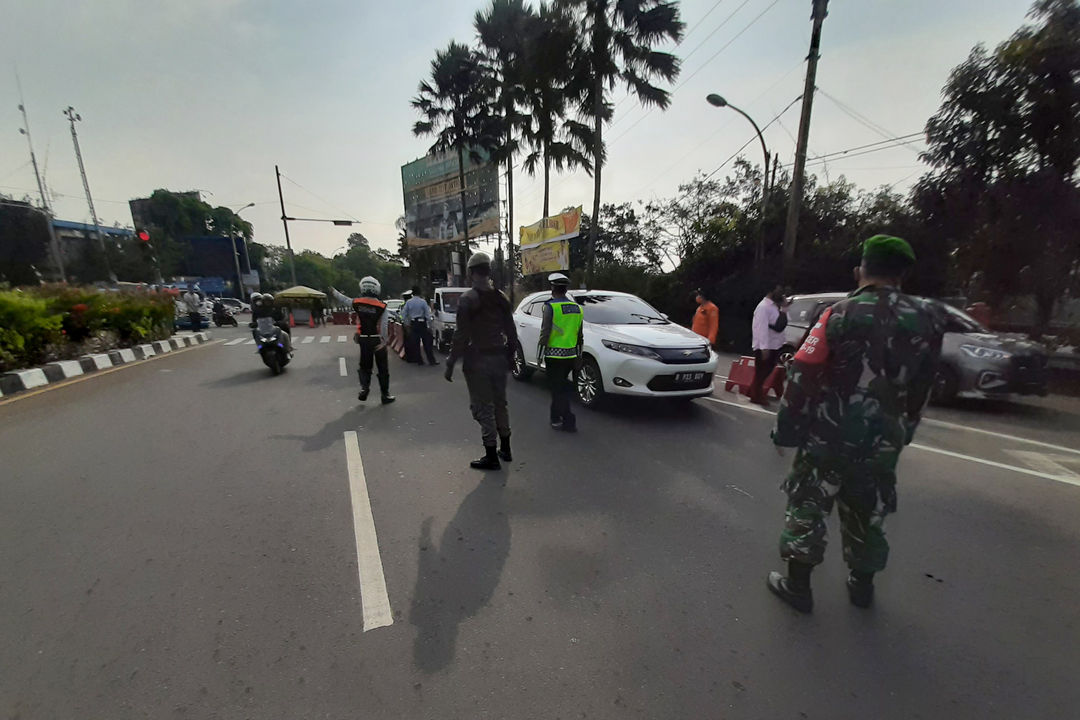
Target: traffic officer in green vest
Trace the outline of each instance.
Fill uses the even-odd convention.
[[[568,432],[576,432],[576,418],[571,409],[570,403],[574,388],[573,379],[580,368],[583,342],[583,318],[581,306],[566,294],[570,280],[563,273],[552,273],[548,278],[552,291],[552,298],[543,306],[543,316],[538,349],[538,364],[543,360],[552,397],[550,412],[551,427]]]

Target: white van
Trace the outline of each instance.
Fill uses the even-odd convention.
[[[469,288],[461,287],[437,287],[433,303],[434,328],[433,332],[436,344],[441,351],[448,351],[451,345],[456,325],[456,316],[458,304],[461,297]]]

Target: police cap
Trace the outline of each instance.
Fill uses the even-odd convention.
[[[568,286],[570,282],[569,278],[562,273],[557,272],[549,275],[547,279],[550,284],[558,286]]]
[[[467,268],[470,269],[480,266],[491,264],[491,259],[489,255],[483,252],[475,252],[469,258],[467,264]]]

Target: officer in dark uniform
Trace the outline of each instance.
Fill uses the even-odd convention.
[[[360,358],[358,372],[361,389],[358,396],[359,401],[365,401],[369,394],[373,365],[377,367],[377,375],[381,393],[381,402],[388,405],[397,399],[389,394],[389,379],[387,346],[389,338],[387,305],[378,298],[381,294],[381,286],[378,280],[370,276],[365,276],[360,282],[361,297],[354,300],[353,307],[357,317],[357,329],[353,339],[360,345]]]
[[[573,380],[580,367],[583,340],[583,317],[581,307],[567,295],[570,279],[562,273],[553,273],[547,278],[552,288],[552,298],[543,305],[542,322],[537,352],[539,365],[543,359],[551,395],[550,420],[552,428],[570,432],[577,432],[576,417],[571,409],[571,400],[574,390]]]
[[[809,574],[823,560],[826,541],[825,519],[835,502],[838,507],[844,558],[850,570],[847,586],[851,603],[867,608],[873,600],[873,575],[885,568],[889,549],[883,530],[884,517],[896,509],[896,465],[903,447],[911,442],[933,384],[945,325],[928,303],[900,292],[901,279],[916,261],[909,243],[896,237],[877,235],[865,241],[858,290],[823,312],[793,360],[790,380],[780,406],[772,438],[781,455],[784,447],[797,448],[792,471],[782,485],[788,497],[785,524],[780,540],[781,557],[789,563],[787,576],[774,571],[768,575],[768,589],[801,612],[810,612],[813,604]]]
[[[500,470],[500,458],[508,462],[512,460],[510,441],[511,432],[506,395],[507,379],[518,342],[509,300],[492,286],[490,279],[490,256],[479,252],[472,255],[467,264],[471,286],[460,298],[456,315],[456,328],[445,374],[447,380],[452,381],[455,362],[463,358],[463,370],[469,392],[471,409],[474,419],[480,424],[485,455],[471,463],[471,468],[487,470]]]

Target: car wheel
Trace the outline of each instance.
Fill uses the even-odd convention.
[[[602,376],[599,367],[593,358],[586,356],[580,370],[577,374],[577,390],[579,399],[582,405],[587,408],[595,408],[602,402],[604,395]]]
[[[519,344],[515,352],[513,360],[512,374],[515,379],[521,381],[527,381],[533,375],[534,370],[528,366],[524,356],[522,348]]]
[[[937,372],[931,392],[931,400],[936,404],[942,405],[951,403],[956,399],[958,392],[959,379],[954,369],[943,365]]]
[[[780,349],[778,357],[778,365],[782,367],[786,370],[790,370],[791,363],[793,362],[796,351],[796,349],[789,345],[786,345]]]

